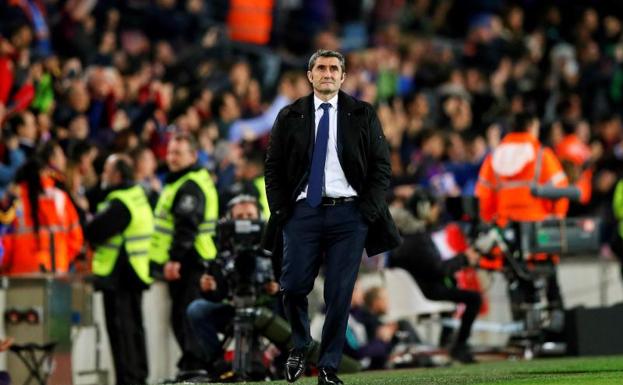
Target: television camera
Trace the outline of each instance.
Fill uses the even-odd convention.
[[[218,265],[227,283],[228,289],[228,295],[235,310],[235,315],[233,323],[234,357],[232,368],[236,380],[242,380],[255,379],[257,371],[253,365],[253,355],[257,350],[254,329],[260,319],[265,318],[265,311],[260,307],[262,294],[267,283],[275,280],[272,264],[271,256],[259,246],[265,222],[257,220],[227,220],[220,221],[217,225],[217,242],[219,246],[219,257],[213,262]]]
[[[254,306],[263,287],[267,283],[275,280],[272,267],[271,256],[261,248],[261,238],[265,222],[257,220],[223,220],[217,224],[217,233],[219,248],[219,255],[218,262],[227,281],[230,291],[230,295],[236,307]]]
[[[446,199],[446,210],[451,217],[464,225],[464,229],[471,243],[483,256],[481,268],[501,271],[507,280],[513,318],[522,323],[522,330],[512,336],[511,340],[524,349],[524,357],[530,358],[537,354],[543,354],[548,332],[560,333],[564,325],[564,314],[561,309],[546,305],[547,287],[547,280],[556,274],[554,265],[550,263],[540,263],[531,258],[536,255],[566,255],[596,253],[599,249],[599,219],[590,217],[574,218],[552,218],[537,222],[511,222],[505,227],[484,223],[479,219],[478,199],[471,197],[459,197]],[[566,198],[579,201],[580,191],[574,187],[558,188],[547,186],[532,186],[531,191],[534,196],[552,200]]]

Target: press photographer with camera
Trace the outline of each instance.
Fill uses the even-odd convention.
[[[465,363],[473,363],[475,360],[467,344],[473,323],[478,313],[482,300],[480,293],[476,291],[460,289],[455,286],[453,277],[456,272],[465,267],[478,265],[480,255],[472,247],[468,247],[462,252],[451,258],[443,260],[439,249],[435,243],[432,236],[435,231],[440,229],[440,220],[442,212],[442,205],[432,193],[422,188],[417,188],[405,204],[404,208],[391,207],[392,215],[403,238],[403,244],[391,253],[388,262],[389,267],[396,267],[404,269],[412,275],[426,298],[436,301],[447,301],[465,304],[465,310],[462,315],[460,328],[450,349],[450,354],[453,359]]]
[[[270,258],[259,246],[262,227],[258,202],[255,197],[248,195],[239,195],[229,202],[226,218],[220,222],[217,230],[219,242],[219,254],[214,262],[207,265],[206,269],[199,282],[203,298],[193,301],[187,309],[187,316],[195,336],[202,350],[204,359],[210,376],[217,375],[221,368],[216,368],[215,364],[223,357],[223,346],[218,334],[231,335],[234,331],[231,327],[235,320],[237,308],[271,306],[279,289]],[[253,230],[257,224],[257,231]]]

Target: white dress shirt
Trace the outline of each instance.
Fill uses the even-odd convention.
[[[329,133],[324,171],[323,197],[330,197],[334,198],[343,197],[351,197],[357,195],[356,191],[350,186],[346,179],[345,175],[338,158],[337,137],[337,124],[338,96],[337,94],[328,101],[331,106],[328,111],[329,115]],[[318,125],[324,112],[320,106],[324,102],[314,94],[315,120],[315,132],[317,136]],[[297,196],[297,201],[306,198],[308,186]]]

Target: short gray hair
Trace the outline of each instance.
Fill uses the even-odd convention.
[[[334,57],[339,60],[342,72],[345,72],[345,61],[344,56],[340,53],[336,51],[321,49],[319,49],[310,57],[308,65],[308,69],[310,72],[313,68],[316,62],[319,57]]]

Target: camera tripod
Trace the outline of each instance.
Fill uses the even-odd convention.
[[[231,380],[237,381],[261,380],[266,379],[266,370],[262,368],[265,373],[261,373],[257,369],[254,359],[260,351],[259,346],[259,338],[256,327],[257,319],[260,315],[260,309],[255,306],[255,295],[237,295],[233,297],[233,302],[235,309],[235,315],[233,320],[231,341],[233,339],[234,351],[234,355],[232,365],[232,376]]]
[[[504,275],[508,283],[508,290],[512,316],[515,321],[521,322],[522,328],[511,336],[511,344],[520,347],[523,351],[524,358],[529,359],[541,354],[550,349],[561,349],[560,344],[546,343],[548,334],[560,333],[564,325],[564,315],[556,277],[556,269],[550,258],[537,262],[529,261],[519,246],[522,234],[520,226],[514,224],[503,229],[493,225],[480,233],[475,242],[475,247],[487,257],[501,258],[503,262],[500,270]]]

